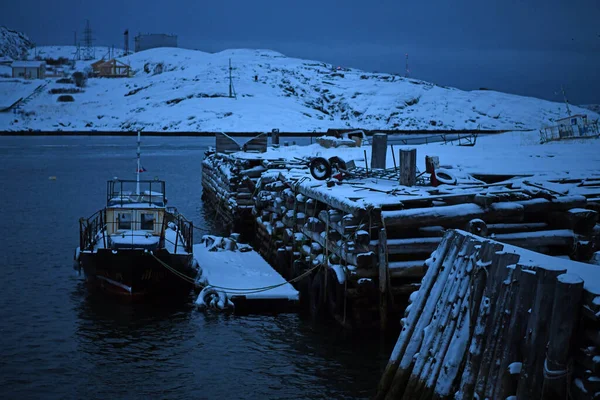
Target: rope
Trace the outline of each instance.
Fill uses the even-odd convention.
[[[544,361],[544,371],[543,369],[544,378],[550,380],[556,380],[564,378],[569,376],[571,372],[572,366],[572,362],[569,362],[565,367],[565,369],[557,370],[550,370],[548,366],[548,358],[546,357]]]
[[[201,287],[201,285],[198,285],[194,279],[176,270],[161,260],[151,251],[150,254],[164,267],[171,272],[185,281],[189,283],[192,283],[194,286]]]
[[[571,359],[564,368],[566,369],[556,370],[550,370],[548,366],[548,359],[547,354],[544,363],[544,367],[543,371],[544,381],[542,384],[542,397],[545,398],[546,390],[546,381],[551,381],[558,380],[566,378],[565,386],[566,384],[565,397],[567,400],[571,397],[570,393],[571,383],[571,379],[573,363]]]
[[[235,291],[235,294],[248,294],[257,293],[273,289],[279,287],[283,286],[286,284],[294,282],[302,279],[310,274],[315,270],[323,266],[325,264],[320,264],[306,271],[300,275],[292,279],[279,284],[262,287],[254,288],[231,288],[218,286],[209,284],[207,287],[211,287],[223,290],[231,291]]]
[[[208,284],[207,287],[236,292],[236,294],[248,294],[257,293],[274,289],[296,281],[302,279],[307,276],[315,270],[324,264],[319,264],[293,279],[283,282],[279,284],[262,287],[254,288],[231,288]],[[193,284],[197,287],[204,287],[198,284],[194,279],[178,271],[171,267],[166,263],[158,258],[153,252],[149,253],[164,267],[185,281]]]

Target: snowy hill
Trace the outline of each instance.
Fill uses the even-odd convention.
[[[49,94],[49,89],[69,87],[51,82],[43,92],[28,100],[20,116],[0,114],[0,130],[127,130],[144,128],[151,131],[270,131],[273,127],[286,131],[320,131],[331,128],[400,129],[536,129],[566,115],[565,104],[490,91],[464,91],[388,74],[369,73],[354,69],[337,69],[327,63],[290,58],[270,50],[229,50],[214,54],[182,49],[160,48],[137,53],[119,60],[131,65],[134,73],[131,78],[90,78],[84,92],[73,94],[75,101],[70,103],[57,103],[58,94]],[[232,63],[233,88],[237,98],[229,98],[229,58]],[[572,106],[574,112],[587,113],[593,121],[599,114]]]
[[[33,47],[33,44],[25,34],[11,30],[3,26],[0,26],[0,58],[5,57],[9,57],[14,60],[24,58],[28,50]]]
[[[600,113],[600,104],[588,104],[586,105],[580,105],[580,107],[590,110],[596,113]]]

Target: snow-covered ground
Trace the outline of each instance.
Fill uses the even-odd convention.
[[[383,73],[369,73],[354,69],[338,70],[327,63],[290,58],[270,50],[228,50],[214,54],[184,49],[160,48],[137,53],[120,59],[132,66],[134,74],[131,78],[107,79],[103,78],[89,79],[84,93],[75,94],[73,103],[57,103],[57,96],[44,91],[23,108],[28,116],[0,115],[0,130],[132,130],[144,128],[149,131],[269,131],[275,127],[283,131],[321,131],[330,128],[401,129],[536,129],[566,115],[565,104],[490,91],[467,91],[437,86],[431,83]],[[54,57],[71,54],[72,46],[51,47],[45,52]],[[237,97],[229,98],[229,59],[232,64],[233,88]],[[572,112],[586,113],[592,121],[600,117],[595,112],[572,106]],[[52,81],[47,89],[65,87]]]

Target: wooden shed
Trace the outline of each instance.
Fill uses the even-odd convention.
[[[101,77],[126,77],[130,76],[131,66],[120,61],[116,59],[112,59],[107,61],[103,60],[98,61],[92,64],[92,68],[95,75]]]

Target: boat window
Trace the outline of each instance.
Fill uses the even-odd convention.
[[[153,213],[141,213],[140,229],[145,230],[154,230],[155,214]]]
[[[132,213],[130,212],[121,212],[123,213],[118,213],[118,229],[120,230],[124,230],[122,229],[128,230],[132,229]]]

